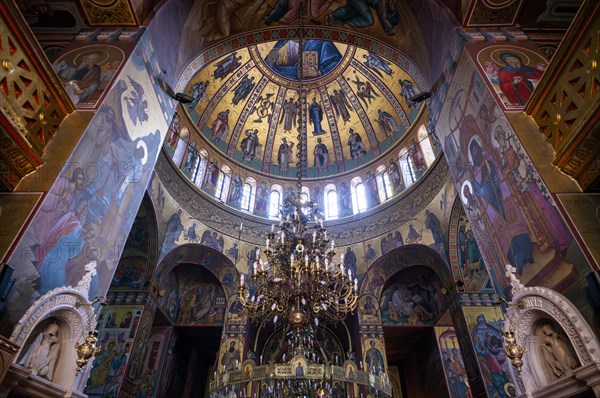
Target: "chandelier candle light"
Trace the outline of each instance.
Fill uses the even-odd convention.
[[[341,321],[357,307],[357,282],[350,269],[345,270],[342,253],[339,264],[335,262],[334,239],[327,239],[327,233],[321,218],[315,218],[311,232],[307,222],[306,209],[314,209],[314,205],[288,199],[293,207],[293,214],[287,214],[281,221],[277,229],[273,226],[267,236],[265,250],[266,262],[262,259],[258,250],[251,275],[255,289],[250,298],[250,290],[242,274],[238,293],[240,300],[249,317],[256,322],[277,322],[283,318],[298,331],[312,321],[317,327],[320,321]]]
[[[314,203],[301,201],[302,193],[303,152],[306,151],[306,124],[307,93],[302,86],[304,71],[304,33],[302,8],[301,6],[298,62],[298,78],[300,103],[298,127],[297,178],[297,196],[286,198],[280,211],[280,222],[277,230],[273,224],[266,240],[265,261],[261,256],[258,249],[253,268],[248,270],[253,282],[254,290],[251,295],[243,275],[240,280],[239,298],[248,316],[256,323],[285,320],[300,334],[300,330],[311,322],[317,327],[321,321],[341,321],[357,307],[357,281],[350,269],[344,269],[343,253],[338,264],[335,260],[335,245],[333,239],[328,239],[326,230]],[[308,227],[311,220],[312,228]]]

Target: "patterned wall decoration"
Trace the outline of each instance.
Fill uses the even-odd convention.
[[[500,310],[494,307],[463,307],[463,311],[466,319],[472,343],[474,347],[481,372],[487,392],[491,396],[496,396],[504,398],[508,398],[512,396],[510,392],[511,386],[514,391],[514,384],[511,379],[509,371],[510,361],[505,355],[502,350],[503,334],[503,316]]]
[[[416,184],[402,198],[388,201],[377,210],[364,217],[334,222],[327,226],[328,231],[339,245],[353,244],[367,239],[378,238],[371,243],[374,249],[378,249],[380,236],[394,230],[413,219],[431,203],[431,198],[440,196],[439,203],[445,210],[453,193],[453,187],[446,188],[449,177],[447,164],[439,160],[426,177],[428,183]],[[151,187],[158,214],[164,221],[177,212],[172,203],[168,204],[167,200],[177,202],[189,216],[180,215],[184,221],[188,216],[192,220],[202,220],[205,225],[224,234],[225,240],[228,235],[237,241],[242,214],[228,210],[228,209],[203,195],[198,195],[197,192],[165,156],[161,156],[156,168],[157,172]],[[266,234],[270,227],[270,223],[258,222],[253,219],[245,219],[241,240],[262,245]],[[234,244],[225,242],[225,252]],[[353,247],[356,253],[366,251],[362,248]],[[216,208],[220,208],[218,212],[211,211]],[[198,225],[196,231],[202,231]],[[428,230],[423,226],[418,229]],[[195,197],[191,202],[189,197]]]
[[[132,26],[137,24],[134,12],[129,1],[130,0],[81,0],[81,4],[90,26],[117,25]]]
[[[375,212],[367,218],[336,223],[328,227],[328,231],[335,239],[338,255],[344,252],[346,266],[356,270],[358,276],[362,274],[381,256],[381,247],[385,248],[383,254],[399,246],[413,242],[430,246],[441,255],[443,259],[447,260],[447,228],[451,201],[455,194],[453,184],[446,180],[443,185],[441,176],[437,176],[436,171],[445,164],[440,162],[425,178],[434,180],[431,184],[419,184],[411,189],[408,196],[401,199],[390,200],[380,207],[380,212]],[[175,247],[192,242],[189,231],[193,230],[196,237],[195,242],[202,242],[202,236],[206,236],[204,245],[210,247],[210,241],[221,242],[212,247],[226,255],[240,272],[248,274],[248,267],[253,263],[256,250],[264,245],[264,238],[271,224],[259,222],[256,218],[246,218],[241,213],[236,214],[193,190],[178,173],[163,175],[160,165],[158,171],[148,188],[156,209],[163,256]],[[392,220],[398,217],[405,219],[411,212],[416,212],[412,219],[397,224],[393,230]],[[168,160],[161,157],[165,162],[166,171],[174,170]],[[429,214],[418,206],[428,204]],[[182,199],[194,194],[194,201]],[[378,235],[375,228],[382,228],[383,235]],[[432,193],[418,194],[422,189]],[[427,225],[436,230],[435,235]],[[177,197],[183,198],[176,204]],[[391,248],[387,241],[393,242]],[[414,199],[418,203],[409,203]],[[437,192],[430,192],[437,187]],[[397,209],[408,211],[403,213]],[[169,188],[164,187],[168,182]]]
[[[1,137],[3,141],[1,156],[9,165],[14,177],[22,177],[29,168],[39,166],[44,148],[53,137],[65,116],[74,110],[64,91],[55,89],[61,86],[53,73],[47,73],[50,67],[36,41],[15,4],[4,2],[0,17],[0,56],[2,60],[0,67],[0,109],[3,115],[3,127]],[[10,178],[7,185],[12,188],[17,183]],[[4,130],[7,125],[13,126],[9,131]],[[14,140],[12,144],[7,143]]]
[[[110,45],[92,45],[70,50],[59,57],[53,65],[54,70],[60,79],[67,93],[77,108],[93,108],[101,101],[103,92],[110,86],[125,57],[125,53],[121,48]],[[129,109],[133,105],[134,97],[124,97]],[[143,96],[143,90],[139,95]]]
[[[450,327],[435,327],[434,330],[436,335],[438,346],[442,360],[446,381],[451,398],[472,398],[472,393],[469,384],[467,374],[455,330]]]
[[[539,50],[534,51],[526,47],[521,46],[495,45],[483,47],[477,55],[478,66],[487,78],[488,84],[490,84],[505,110],[522,110],[530,98],[532,93],[537,86],[547,66],[547,62]]]
[[[501,264],[511,263],[517,267],[521,280],[525,283],[538,283],[545,278],[553,279],[556,287],[566,286],[574,281],[577,273],[572,263],[562,257],[562,253],[571,245],[572,238],[559,214],[547,189],[505,117],[498,110],[498,102],[493,93],[486,86],[469,53],[465,52],[459,62],[453,91],[449,95],[452,100],[446,101],[437,125],[437,132],[444,131],[443,143],[447,159],[468,218],[494,286],[500,294],[507,295],[508,289]],[[482,47],[476,46],[474,51],[478,54]]]
[[[524,0],[476,0],[469,2],[469,8],[465,15],[464,27],[499,26],[510,26],[514,24]]]
[[[598,176],[600,172],[600,147],[598,143],[598,133],[593,130],[597,126],[598,104],[596,100],[598,93],[598,82],[600,78],[600,70],[597,66],[600,50],[599,46],[595,45],[600,22],[597,17],[599,4],[595,2],[584,2],[572,24],[578,29],[570,29],[562,41],[574,44],[561,46],[555,55],[551,67],[540,83],[540,87],[527,107],[526,112],[535,118],[540,130],[555,149],[555,164],[565,173],[575,178],[584,191],[593,191],[594,184],[598,185]]]
[[[128,361],[133,348],[134,341],[144,306],[107,306],[102,312],[98,324],[98,329],[102,331],[98,339],[103,351],[95,357],[85,391],[89,397],[112,397],[117,395],[124,378]]]
[[[94,116],[73,153],[47,195],[9,262],[13,266],[18,283],[28,278],[41,281],[36,290],[30,297],[19,297],[22,302],[33,302],[36,298],[54,288],[65,285],[76,285],[83,275],[83,265],[93,260],[97,262],[97,274],[93,278],[89,297],[104,296],[112,279],[119,258],[135,216],[135,210],[139,207],[158,154],[158,149],[166,133],[167,125],[164,115],[163,102],[155,93],[160,91],[151,77],[141,51],[145,47],[141,44],[124,67],[122,76],[107,95],[101,108]],[[12,308],[4,316],[19,318]],[[131,102],[130,98],[145,99]]]
[[[443,303],[440,280],[431,269],[423,267],[412,267],[401,271],[392,278],[389,285],[383,292],[381,298],[381,320],[383,325],[433,325],[438,319]]]
[[[0,125],[0,190],[5,191],[13,191],[22,178],[33,171],[42,163],[36,156],[19,144],[19,140],[14,140],[15,136],[3,125]]]

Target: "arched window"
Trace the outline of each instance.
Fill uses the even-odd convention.
[[[325,215],[324,213],[326,219],[334,219],[338,218],[338,200],[336,188],[335,184],[329,184],[324,187],[325,203]]]
[[[366,196],[365,187],[360,177],[356,177],[351,180],[351,190],[353,209],[354,214],[366,211],[367,209],[367,201]]]
[[[197,166],[196,171],[192,180],[197,187],[201,187],[206,173],[207,167],[209,161],[207,149],[203,148],[199,150],[199,162]]]
[[[215,198],[216,198],[224,202],[228,195],[231,181],[231,169],[227,165],[223,165],[220,170],[216,188],[215,191]]]
[[[304,186],[302,186],[301,191],[301,196],[300,198],[302,202],[307,203],[310,201],[310,191],[308,187]],[[308,215],[309,211],[309,207],[305,207],[301,210],[304,215]]]
[[[301,200],[306,203],[308,203],[310,200],[310,189],[306,186],[302,186],[301,191]]]
[[[255,200],[256,194],[255,196],[256,188],[256,180],[251,177],[246,177],[243,188],[241,205],[241,209],[246,211],[250,211],[250,209],[254,208]]]
[[[283,187],[279,185],[275,184],[271,188],[269,203],[269,211],[268,213],[270,218],[279,218],[279,211],[283,194]]]
[[[434,153],[430,139],[430,137],[424,124],[419,127],[418,133],[418,137],[420,144],[426,163],[428,167],[434,162],[435,158],[435,153]]]
[[[181,130],[180,117],[176,111],[175,113],[168,131],[167,138],[164,143],[164,146],[169,154],[173,156],[178,140],[179,142]]]
[[[177,142],[174,153],[172,159],[174,163],[177,167],[180,167],[184,158],[185,153],[188,145],[189,137],[189,130],[187,126],[183,125],[180,132],[180,138]]]
[[[392,197],[393,193],[393,186],[392,186],[389,174],[385,165],[379,165],[376,170],[376,178],[378,190],[378,194],[381,202],[383,202]]]
[[[407,148],[402,148],[399,153],[399,161],[400,167],[406,188],[413,184],[414,180],[415,180],[412,168],[412,164]]]

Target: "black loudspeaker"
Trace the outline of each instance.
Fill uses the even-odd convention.
[[[12,277],[13,268],[8,265],[4,263],[0,263],[0,310],[2,310],[5,304],[9,294],[16,280]]]
[[[600,308],[600,271],[594,271],[589,274],[586,277],[587,284],[586,289],[589,298],[591,302],[595,308]]]

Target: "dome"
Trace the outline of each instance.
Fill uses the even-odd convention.
[[[173,161],[193,184],[221,201],[255,214],[265,216],[269,211],[254,211],[255,201],[238,198],[234,191],[248,181],[250,191],[261,186],[279,186],[282,194],[296,191],[300,99],[300,90],[306,91],[306,145],[302,152],[302,176],[309,197],[326,193],[328,185],[339,186],[342,180],[348,188],[371,178],[382,180],[373,183],[378,199],[366,200],[361,210],[382,203],[412,185],[434,161],[441,148],[427,130],[428,112],[425,103],[410,100],[417,94],[427,90],[427,84],[419,70],[410,59],[398,51],[377,42],[367,48],[344,42],[340,34],[333,38],[309,38],[304,41],[302,83],[298,77],[299,41],[292,38],[267,39],[263,33],[262,40],[250,45],[242,45],[236,39],[201,53],[184,71],[183,76],[189,76],[183,90],[191,102],[180,106],[181,117],[176,120],[165,146]],[[361,204],[356,203],[350,211],[341,211],[335,218],[356,213]],[[211,172],[215,173],[212,185],[232,185],[217,193],[211,185]],[[219,171],[224,171],[223,182],[219,183]]]

